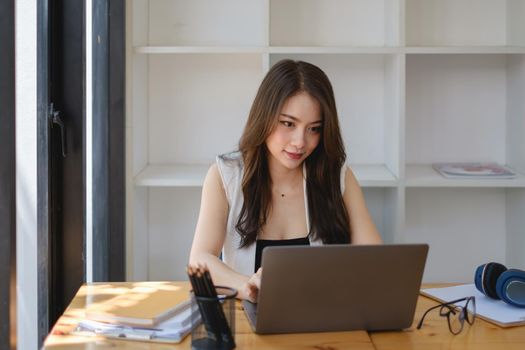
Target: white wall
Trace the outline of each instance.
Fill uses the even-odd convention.
[[[37,299],[38,295],[37,278],[37,146],[36,138],[37,132],[37,97],[36,93],[37,73],[37,24],[36,17],[37,2],[33,0],[17,0],[15,4],[15,17],[16,101],[16,211],[17,253],[17,346],[18,350],[34,349],[38,348]]]

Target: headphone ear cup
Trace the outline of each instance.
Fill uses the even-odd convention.
[[[484,290],[483,289],[482,282],[484,269],[486,265],[487,264],[482,264],[476,268],[474,279],[475,286],[478,291],[484,294],[485,294]]]
[[[492,262],[480,266],[476,269],[475,278],[475,284],[477,289],[484,294],[489,297],[495,299],[499,299],[496,287],[497,282],[500,275],[508,269],[505,266],[498,263]]]
[[[501,274],[497,281],[496,287],[496,291],[499,297],[505,302],[511,305],[519,307],[525,307],[525,271],[521,270],[513,269],[509,269]]]

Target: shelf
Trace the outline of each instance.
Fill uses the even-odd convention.
[[[137,54],[213,54],[221,53],[232,54],[525,54],[525,46],[409,46],[405,47],[363,46],[135,46],[133,51]]]
[[[402,47],[369,46],[368,46],[270,46],[267,51],[272,54],[397,54],[404,52]]]
[[[196,53],[205,54],[230,53],[252,54],[253,53],[268,53],[268,48],[264,46],[134,46],[134,52],[138,54],[192,54]]]
[[[467,187],[490,188],[496,187],[513,188],[525,188],[525,176],[520,174],[516,178],[512,179],[449,179],[445,178],[432,168],[431,164],[413,164],[407,165],[406,172],[406,187],[459,187],[463,188]]]
[[[135,186],[158,187],[201,187],[210,165],[149,165],[135,177]],[[514,179],[496,179],[490,180],[464,179],[446,179],[434,170],[431,165],[408,165],[407,170],[406,187],[510,187],[525,188],[525,176],[520,174]],[[398,181],[394,175],[383,165],[350,165],[351,168],[362,187],[397,187]]]
[[[193,165],[188,164],[172,165],[165,164],[163,165],[149,165],[138,174],[135,178],[135,185],[146,187],[198,187],[202,185],[210,165],[199,164]],[[361,186],[366,187],[393,187],[397,186],[397,181],[393,174],[383,165],[350,165]]]
[[[206,0],[132,0],[127,8],[126,53],[127,64],[126,86],[128,140],[127,232],[130,243],[129,279],[183,278],[184,268],[198,215],[203,181],[216,154],[230,152],[236,148],[259,85],[268,70],[281,59],[301,60],[315,64],[325,72],[333,86],[342,138],[350,165],[362,189],[370,212],[386,243],[428,242],[433,247],[425,274],[425,281],[468,281],[475,263],[487,259],[524,266],[525,259],[519,248],[525,244],[525,146],[523,135],[525,128],[525,1],[515,0],[225,0],[216,3]],[[431,163],[440,161],[457,162],[470,159],[492,161],[511,165],[521,173],[516,179],[447,179],[431,168]],[[449,247],[467,247],[478,241],[489,242],[479,246],[466,261],[462,250]]]
[[[200,187],[203,183],[210,165],[189,165],[149,165],[138,174],[135,178],[135,186],[160,187]]]
[[[400,49],[402,52],[408,54],[525,54],[525,47],[521,46],[408,46]]]
[[[399,47],[361,46],[135,46],[133,51],[137,54],[179,54],[198,53],[203,54],[226,53],[234,54],[239,53],[243,54],[247,53],[252,54],[294,54],[298,53],[303,54],[390,54],[403,53],[404,48]]]
[[[396,187],[398,184],[398,180],[386,166],[382,165],[349,164],[349,165],[358,181],[361,187]]]

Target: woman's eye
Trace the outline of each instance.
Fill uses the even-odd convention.
[[[288,127],[288,128],[293,126],[293,123],[289,121],[280,121],[280,123],[286,127]]]
[[[311,133],[319,133],[321,131],[322,127],[320,126],[314,126],[316,127],[310,127],[309,130]]]

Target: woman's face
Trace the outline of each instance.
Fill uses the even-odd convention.
[[[278,121],[273,130],[266,140],[266,145],[269,151],[269,160],[270,164],[279,164],[290,170],[297,168],[315,149],[320,141],[322,129],[322,120],[320,107],[318,101],[305,92],[301,92],[286,99],[282,109],[277,117]]]

